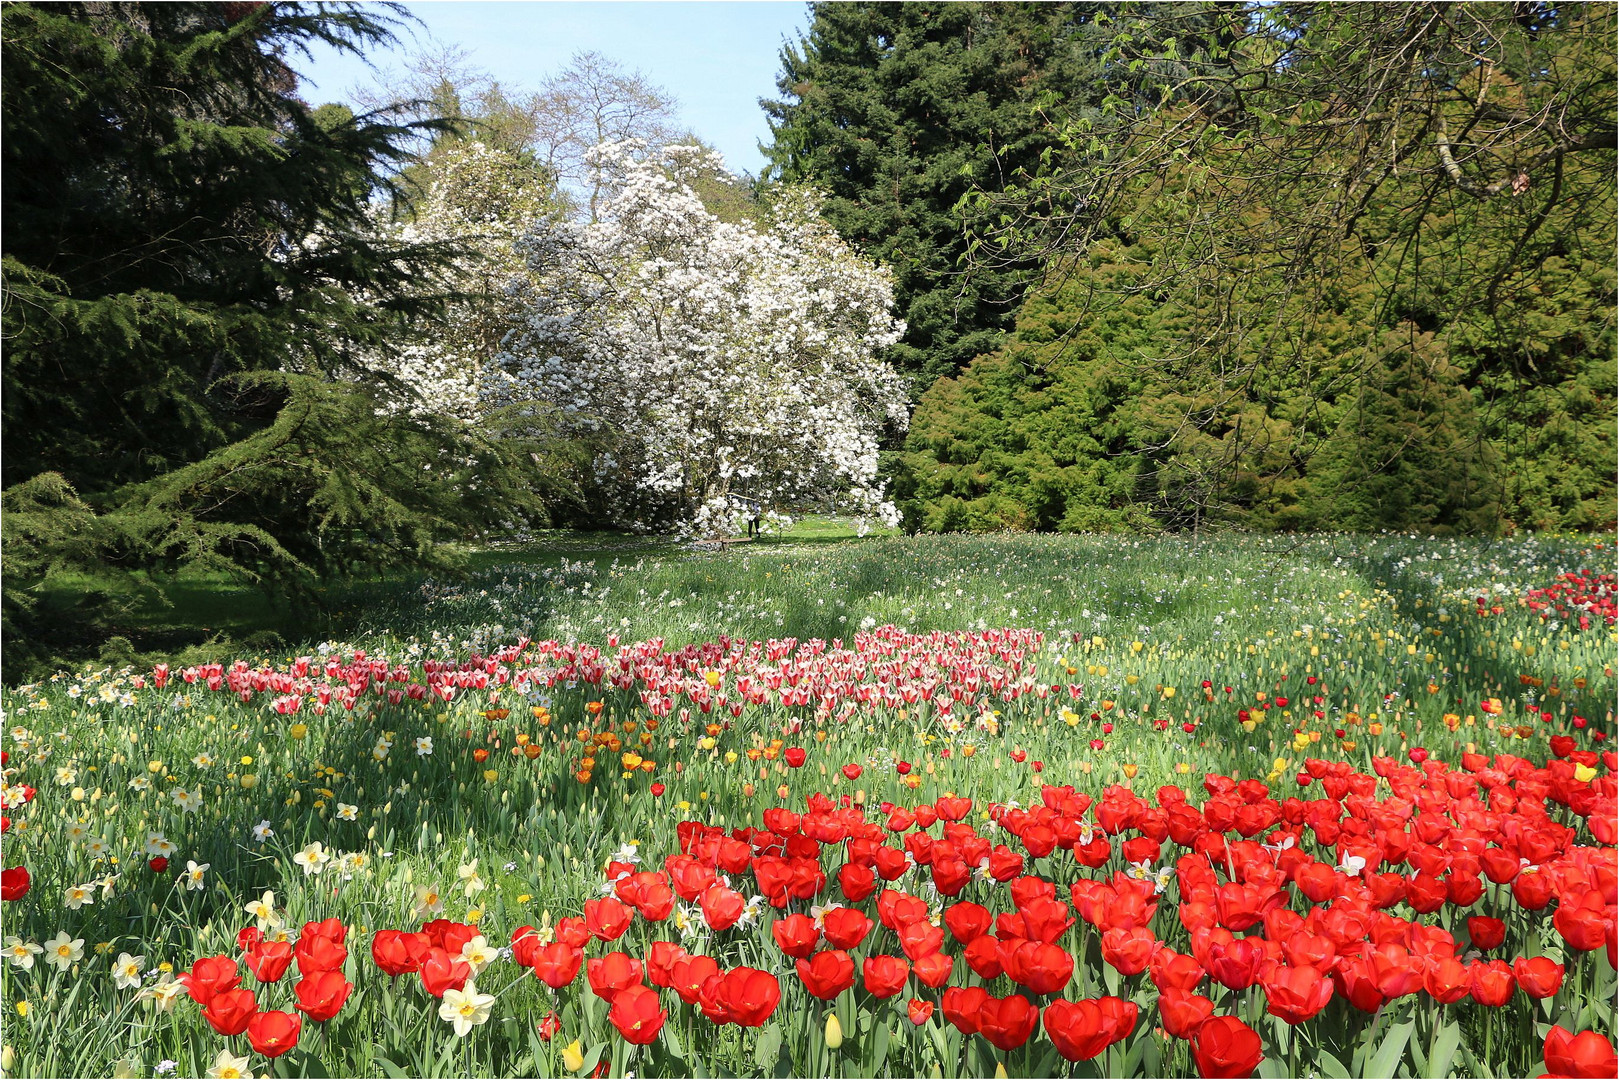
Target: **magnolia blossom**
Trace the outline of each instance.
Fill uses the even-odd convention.
[[[529,412],[593,448],[590,477],[602,506],[619,525],[703,535],[736,531],[749,499],[766,515],[813,502],[897,520],[877,478],[879,439],[887,427],[904,428],[908,407],[900,376],[877,355],[898,340],[905,326],[889,314],[894,300],[888,272],[855,254],[819,216],[815,195],[789,189],[772,201],[764,224],[722,222],[681,179],[717,166],[706,150],[674,146],[639,162],[634,143],[599,146],[592,157],[610,192],[591,223],[543,218],[517,244],[528,267],[523,318],[482,383],[486,404]]]

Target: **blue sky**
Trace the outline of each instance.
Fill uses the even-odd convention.
[[[756,143],[768,140],[768,126],[757,100],[777,97],[778,54],[784,39],[793,41],[808,24],[806,5],[798,0],[688,2],[538,2],[534,0],[434,0],[405,4],[421,24],[404,28],[392,53],[372,53],[368,58],[378,68],[396,67],[414,47],[413,35],[463,47],[470,52],[469,61],[514,91],[534,88],[546,75],[560,70],[574,52],[596,51],[630,69],[636,69],[679,99],[681,123],[720,151],[733,171],[759,172],[765,163]],[[309,61],[299,58],[293,65],[306,80],[302,95],[313,104],[349,100],[348,90],[374,82],[374,74],[361,59],[320,48]]]

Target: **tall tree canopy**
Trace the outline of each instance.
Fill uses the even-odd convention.
[[[1322,527],[1599,527],[1613,523],[1615,22],[1613,5],[1256,3],[1229,5],[1123,5],[1112,14],[1113,43],[1100,56],[1111,92],[1100,110],[1051,108],[1060,149],[1009,182],[980,188],[967,202],[975,234],[971,256],[989,273],[1040,261],[1054,278],[1018,345],[989,366],[1045,395],[1052,380],[1133,388],[1122,413],[1107,412],[1114,440],[1108,450],[1138,482],[1111,489],[1108,511],[1147,506],[1161,523],[1196,523],[1212,510],[1251,523]],[[940,389],[913,426],[909,479],[935,525],[973,516],[940,500],[996,494],[1044,524],[1068,514],[1047,497],[1035,511],[1015,474],[1039,462],[1005,468],[979,459],[939,427],[986,432],[1012,415],[967,386]],[[1004,403],[1025,394],[999,376]]]
[[[772,144],[766,148],[772,178],[813,184],[829,193],[824,213],[846,240],[893,268],[898,309],[909,330],[890,358],[921,387],[991,349],[1012,322],[1025,283],[1038,260],[1012,258],[968,280],[963,276],[966,242],[956,204],[973,187],[992,190],[1016,169],[1034,167],[1056,136],[1034,107],[1049,94],[1081,107],[1100,101],[1093,60],[1096,5],[1020,3],[813,3],[809,32],[782,52],[781,100],[762,102],[771,120]]]
[[[291,589],[354,568],[435,562],[439,537],[475,529],[495,515],[534,509],[506,465],[509,453],[440,418],[386,406],[413,393],[398,379],[358,378],[358,357],[386,348],[441,311],[443,298],[429,288],[455,251],[376,227],[415,125],[396,125],[302,102],[289,61],[316,41],[352,52],[389,40],[389,16],[353,5],[214,3],[10,4],[3,7],[3,164],[5,593],[7,663],[50,655],[52,634],[68,638],[109,617],[105,608],[36,618],[37,591],[51,573],[66,568],[125,580],[132,569],[162,571],[197,562]]]

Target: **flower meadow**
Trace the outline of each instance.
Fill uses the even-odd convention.
[[[523,551],[466,581],[380,589],[355,640],[204,664],[70,673],[4,692],[3,1061],[7,1075],[1360,1076],[1614,1076],[1616,838],[1613,546],[1584,539],[1440,540],[1385,536],[1142,541],[1075,537],[891,538],[718,553],[632,548],[588,560]]]

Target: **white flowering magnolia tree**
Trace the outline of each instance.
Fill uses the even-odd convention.
[[[425,192],[412,220],[399,228],[405,240],[455,242],[465,253],[450,273],[450,284],[462,297],[449,307],[446,320],[429,335],[374,362],[403,380],[419,395],[417,406],[472,422],[486,418],[479,396],[483,373],[500,352],[504,338],[522,311],[518,284],[527,270],[514,244],[539,220],[561,213],[548,174],[516,155],[470,141],[436,153],[428,162]]]
[[[607,517],[620,526],[710,536],[739,529],[738,496],[757,502],[771,521],[798,505],[828,506],[895,521],[877,476],[879,439],[887,425],[905,426],[908,406],[900,377],[878,355],[899,338],[905,326],[891,315],[892,291],[886,271],[852,251],[821,219],[812,194],[785,191],[769,207],[766,224],[721,222],[682,180],[715,167],[713,156],[699,148],[675,146],[638,162],[635,143],[604,144],[592,154],[606,193],[592,222],[541,219],[516,244],[527,266],[521,315],[496,363],[485,372],[482,390],[485,408],[535,407],[595,447],[591,483]]]

